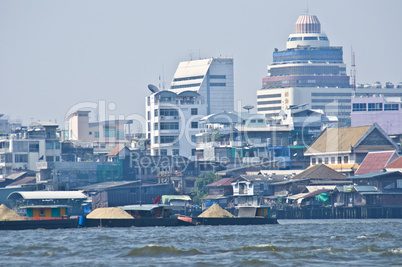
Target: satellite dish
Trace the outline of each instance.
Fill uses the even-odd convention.
[[[247,105],[242,108],[245,109],[249,112],[251,112],[249,111],[255,107],[252,105]]]
[[[155,85],[151,84],[150,85],[149,83],[148,88],[152,93],[156,93],[160,91],[159,90]]]

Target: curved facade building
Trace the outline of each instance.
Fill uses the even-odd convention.
[[[346,75],[346,66],[343,62],[343,54],[342,47],[331,47],[329,40],[325,33],[321,33],[321,26],[317,17],[313,15],[302,15],[297,20],[294,34],[290,34],[286,44],[286,50],[273,52],[273,64],[268,67],[268,73],[267,77],[263,78],[263,89],[287,87],[309,87],[313,86],[334,87],[349,87],[349,76]]]

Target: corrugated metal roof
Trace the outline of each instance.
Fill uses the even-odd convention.
[[[393,175],[397,175],[401,176],[402,174],[402,173],[398,171],[394,171],[388,172],[382,171],[384,172],[379,172],[369,173],[353,176],[352,176],[347,179],[352,179],[354,180],[359,179],[363,179],[379,177],[384,176]]]
[[[8,199],[18,198],[20,196],[25,199],[31,199],[29,200],[36,199],[84,199],[88,197],[85,194],[80,191],[24,191],[17,191],[19,192],[14,192],[9,195]]]
[[[393,161],[398,158],[398,154],[394,151],[382,151],[378,152],[369,152],[366,156],[358,169],[355,174],[356,175],[375,172],[379,172],[384,169],[387,164]]]
[[[23,178],[10,184],[5,187],[9,188],[10,187],[23,185],[28,183],[32,184],[36,183],[36,177],[33,177],[30,176]]]
[[[231,183],[235,180],[232,178],[225,178],[221,179],[212,183],[207,185],[207,187],[211,187],[224,186],[229,186],[233,185]]]

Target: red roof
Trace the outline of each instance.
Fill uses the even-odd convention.
[[[358,169],[355,174],[356,175],[367,174],[365,173],[381,172],[385,167],[388,164],[398,158],[398,154],[394,151],[385,151],[381,152],[369,152],[366,156]]]
[[[118,146],[114,148],[105,156],[117,156],[120,152],[122,150],[126,147],[123,146]]]
[[[390,164],[387,165],[386,168],[402,168],[402,157],[400,157],[398,158],[390,163]]]
[[[209,187],[227,186],[232,186],[231,183],[235,180],[232,178],[225,178],[221,179],[217,181],[207,185]]]

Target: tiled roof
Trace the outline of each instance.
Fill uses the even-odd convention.
[[[307,150],[305,154],[311,153],[324,152],[347,151],[350,151],[352,147],[356,145],[359,141],[367,132],[372,126],[362,126],[360,127],[334,128],[327,128],[313,143]]]
[[[317,165],[311,166],[301,173],[293,177],[292,180],[303,179],[327,179],[325,180],[332,179],[345,179],[345,176],[323,164],[319,164]]]
[[[402,157],[400,157],[398,158],[387,165],[384,167],[388,169],[389,167],[390,169],[393,168],[397,169],[402,168]]]
[[[365,173],[379,172],[383,170],[387,164],[393,161],[398,158],[398,154],[394,151],[382,151],[380,152],[369,152],[366,156],[358,169],[354,175],[367,174]]]
[[[118,146],[114,148],[105,156],[117,156],[120,152],[122,150],[126,147],[123,146]]]
[[[211,187],[226,186],[232,186],[231,183],[235,180],[232,178],[224,178],[222,179],[221,179],[212,183],[207,185],[207,187]]]

